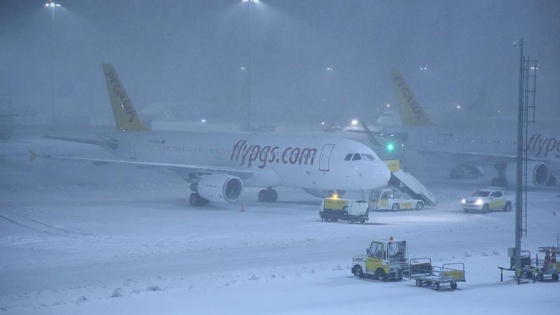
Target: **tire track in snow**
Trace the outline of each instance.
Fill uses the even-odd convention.
[[[31,208],[17,207],[4,204],[0,204],[0,218],[1,218],[13,224],[41,233],[58,236],[63,236],[72,238],[95,237],[94,235],[86,233],[74,231],[68,229],[62,228],[47,224],[21,213],[24,211],[36,211],[36,209]]]

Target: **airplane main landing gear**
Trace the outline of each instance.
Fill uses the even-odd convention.
[[[208,204],[209,202],[210,201],[202,197],[197,193],[192,193],[190,196],[189,201],[192,206],[204,206]]]
[[[547,181],[546,186],[555,186],[557,182],[556,177],[554,175],[550,175],[549,178],[548,183]]]
[[[508,184],[507,179],[498,177],[496,177],[491,180],[491,186],[496,187],[502,187],[507,188],[508,186]]]
[[[483,175],[483,172],[481,168],[473,165],[458,165],[454,167],[453,167],[450,172],[449,178],[454,179],[460,179],[471,178],[475,179]]]
[[[259,191],[258,198],[259,202],[276,202],[278,198],[278,194],[276,190],[270,188],[268,189]]]

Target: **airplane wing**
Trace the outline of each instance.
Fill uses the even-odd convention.
[[[380,133],[371,131],[363,121],[359,121],[363,128],[363,130],[349,129],[345,131],[353,133],[365,134],[367,137],[370,143],[375,146],[383,146],[375,139],[374,135],[380,135]]]
[[[371,143],[375,145],[381,146],[381,145],[375,138],[373,133],[367,126],[363,121],[359,121],[363,128],[365,133],[366,133],[367,137],[370,142]]]
[[[474,161],[480,163],[493,163],[516,162],[517,156],[512,154],[497,154],[476,152],[462,151],[439,150],[429,149],[430,150],[422,149],[413,149],[418,151],[418,153],[428,155],[438,156],[444,158],[450,158],[459,161],[473,162]],[[547,163],[550,163],[550,159],[527,157],[527,160],[531,161],[535,161]]]
[[[367,138],[371,145],[376,146],[382,147],[385,145],[381,143],[374,137],[378,136],[382,138],[386,139],[394,145],[397,143],[399,139],[392,136],[387,136],[387,133],[383,132],[384,131],[378,132],[374,131],[370,130],[370,129],[365,122],[361,121],[358,122],[362,125],[363,130],[359,130],[351,129],[345,130],[348,132],[363,134],[365,134]]]
[[[145,167],[162,168],[168,169],[184,177],[185,177],[190,173],[219,173],[232,175],[244,180],[252,176],[253,172],[249,170],[238,168],[214,166],[194,165],[175,163],[146,162],[130,160],[93,158],[72,156],[66,156],[43,154],[38,154],[31,150],[29,150],[32,161],[36,158],[77,161],[87,161],[102,164],[114,163],[119,164],[127,164]]]
[[[473,157],[474,158],[480,158],[480,160],[490,161],[499,160],[509,160],[509,159],[513,160],[517,159],[515,155],[495,154],[486,154],[478,152],[459,151],[441,150],[427,149],[429,150],[423,149],[417,149],[418,152],[422,154],[429,154],[443,156],[459,158],[464,157],[468,157],[471,161]]]
[[[44,135],[43,137],[45,138],[59,140],[72,142],[88,144],[92,144],[100,146],[103,146],[107,144],[106,141],[102,140],[92,139],[77,138],[58,136],[54,136]]]

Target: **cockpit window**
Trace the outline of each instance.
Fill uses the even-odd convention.
[[[371,161],[375,160],[374,156],[371,154],[361,154],[363,160],[370,161]]]
[[[375,157],[371,154],[370,154],[351,153],[350,153],[345,156],[345,161],[356,161],[361,160],[370,161],[374,161],[375,159]]]

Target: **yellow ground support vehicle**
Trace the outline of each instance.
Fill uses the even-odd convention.
[[[352,266],[352,273],[356,276],[362,278],[368,276],[380,280],[402,280],[405,272],[408,270],[407,245],[406,241],[390,239],[384,240],[374,240],[366,250],[366,255],[358,255],[353,257]]]
[[[369,205],[371,210],[374,211],[388,210],[392,211],[405,210],[420,210],[424,208],[424,201],[412,198],[407,194],[395,188],[386,188],[388,189],[372,190],[369,200]]]
[[[536,260],[535,258],[536,264],[535,271],[533,275],[535,280],[539,281],[543,281],[546,276],[550,276],[553,281],[558,281],[560,273],[560,232],[557,236],[557,241],[556,246],[545,246],[539,247],[539,252],[544,253],[544,259],[539,259],[537,254]]]
[[[318,213],[323,221],[336,221],[341,220],[348,221],[348,223],[359,222],[363,224],[365,221],[369,220],[368,202],[364,200],[353,200],[337,198],[326,198],[322,200],[321,211]]]

